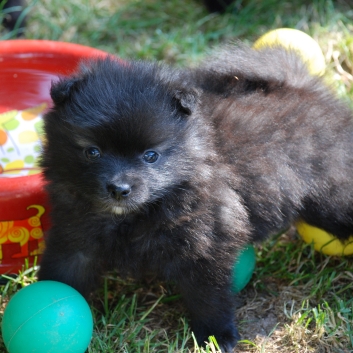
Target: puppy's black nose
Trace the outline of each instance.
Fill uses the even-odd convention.
[[[123,184],[117,185],[113,184],[109,184],[107,187],[108,192],[110,193],[111,197],[117,199],[117,200],[128,197],[131,192],[131,186],[128,184]]]

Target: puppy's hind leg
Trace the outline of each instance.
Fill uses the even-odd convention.
[[[332,234],[342,240],[346,240],[353,235],[353,197],[352,199],[352,207],[347,208],[346,206],[335,204],[333,199],[329,202],[324,202],[324,200],[319,201],[313,200],[306,200],[304,204],[305,208],[299,213],[302,219],[309,224],[322,229],[331,234]]]

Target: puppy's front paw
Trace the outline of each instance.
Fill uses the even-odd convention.
[[[193,323],[193,330],[195,334],[197,341],[200,346],[205,346],[206,342],[208,342],[210,336],[215,336],[217,342],[223,353],[227,352],[231,353],[236,345],[240,337],[238,331],[233,323],[229,323],[221,325],[214,326],[211,328],[207,327],[204,323]]]
[[[236,328],[233,325],[233,329],[223,332],[221,336],[216,336],[216,339],[218,344],[222,351],[222,352],[226,352],[230,353],[233,352],[233,349],[236,345],[239,339],[240,341],[240,336]]]

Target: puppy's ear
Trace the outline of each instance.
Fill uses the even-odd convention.
[[[199,94],[197,90],[195,89],[190,89],[188,90],[185,89],[181,90],[175,90],[173,98],[173,102],[178,110],[187,115],[191,115],[196,107],[199,100]]]
[[[70,95],[71,93],[73,88],[78,81],[78,79],[74,78],[65,78],[55,82],[53,82],[50,90],[50,94],[52,99],[55,104],[60,104],[65,102]]]

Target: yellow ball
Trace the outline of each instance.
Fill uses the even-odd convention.
[[[330,255],[335,255],[340,256],[353,254],[353,235],[346,241],[342,242],[334,236],[316,227],[309,225],[303,221],[299,221],[296,225],[297,230],[299,234],[305,242],[310,244],[314,242],[314,249],[325,254]]]
[[[281,28],[267,32],[256,41],[253,46],[254,49],[260,49],[264,47],[282,46],[285,48],[296,51],[307,64],[309,71],[312,75],[323,75],[325,71],[325,59],[321,49],[317,42],[311,37],[305,33],[299,30],[288,28]]]

